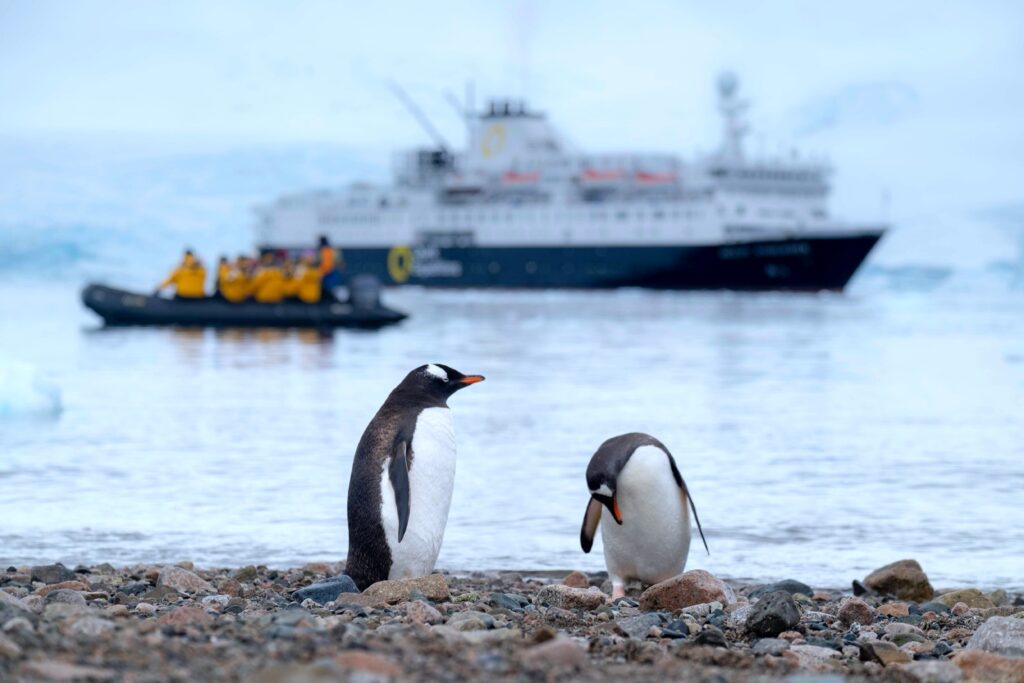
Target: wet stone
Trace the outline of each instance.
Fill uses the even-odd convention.
[[[756,655],[764,655],[781,656],[783,652],[789,649],[791,644],[788,640],[773,638],[763,638],[753,643],[752,652]]]
[[[642,639],[646,637],[651,627],[661,625],[662,619],[660,615],[656,613],[646,613],[637,616],[618,619],[615,623],[617,628],[628,637],[638,639]]]
[[[893,595],[902,600],[918,602],[930,600],[934,596],[934,591],[926,575],[918,562],[911,559],[906,559],[889,564],[875,570],[864,579],[865,586],[879,593]]]
[[[86,606],[86,601],[83,595],[78,591],[67,589],[59,589],[49,593],[45,598],[46,604],[57,603],[65,603],[75,605]]]
[[[342,593],[360,593],[354,582],[348,575],[341,575],[301,588],[293,593],[293,597],[298,603],[310,599],[319,604],[325,604],[334,600]]]
[[[695,644],[702,645],[706,645],[714,647],[721,647],[728,648],[729,644],[723,632],[719,629],[713,626],[708,626],[696,634],[692,640]]]
[[[680,575],[654,585],[642,593],[640,600],[640,608],[644,611],[657,611],[662,610],[673,611],[694,605],[717,601],[724,605],[730,605],[736,602],[735,592],[723,581],[709,572],[698,569],[687,571]]]
[[[566,609],[577,609],[590,610],[595,609],[605,603],[606,597],[599,589],[593,588],[586,589],[574,588],[558,584],[554,584],[542,587],[537,596],[537,600],[540,604],[544,604]]]
[[[774,583],[763,585],[756,588],[749,593],[749,597],[752,601],[772,592],[784,591],[790,594],[801,594],[811,597],[814,592],[810,586],[797,580],[789,579]]]
[[[746,622],[746,630],[753,635],[764,637],[773,637],[796,626],[800,620],[800,610],[796,603],[788,592],[778,591],[763,596],[754,606]]]
[[[489,597],[488,600],[491,605],[517,612],[522,611],[524,607],[530,604],[529,599],[524,596],[510,593],[492,592]]]
[[[970,650],[982,650],[1008,656],[1024,657],[1024,619],[1009,617],[993,616],[986,620],[971,637],[966,646]]]
[[[77,578],[75,573],[60,563],[49,565],[33,566],[30,571],[31,580],[47,584],[59,583],[66,581],[71,581]]]

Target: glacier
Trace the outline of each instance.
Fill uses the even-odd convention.
[[[61,394],[57,386],[41,378],[37,370],[33,365],[17,359],[0,355],[0,418],[54,416],[59,415],[62,409]]]

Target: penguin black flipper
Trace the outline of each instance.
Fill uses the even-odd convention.
[[[397,507],[399,527],[398,532],[398,542],[402,541],[408,525],[410,510],[410,490],[407,455],[408,445],[405,440],[399,440],[396,445],[389,468],[389,479],[394,492]]]
[[[711,555],[704,535],[696,508],[687,486],[680,473],[673,458],[669,455],[670,464],[673,476],[682,493],[689,502],[689,505],[694,515],[695,520],[705,548],[708,555]]]
[[[591,498],[586,509],[585,514],[581,528],[580,537],[581,546],[584,552],[588,553],[591,551],[594,539],[601,517],[602,512],[601,503],[595,499]]]

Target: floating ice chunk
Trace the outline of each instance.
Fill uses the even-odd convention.
[[[33,365],[12,358],[0,356],[0,419],[10,417],[56,415],[61,411],[61,400],[59,388],[41,379]]]

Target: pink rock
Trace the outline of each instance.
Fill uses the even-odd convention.
[[[334,658],[335,662],[343,669],[351,671],[359,671],[375,677],[395,678],[402,675],[402,669],[395,663],[381,655],[368,652],[356,651],[349,651],[338,654]]]
[[[880,605],[877,610],[879,614],[891,617],[900,617],[909,615],[909,606],[903,602],[893,602]]]
[[[558,636],[526,650],[523,655],[524,661],[529,666],[542,669],[562,668],[581,669],[586,667],[588,663],[586,654],[582,646],[568,637]]]
[[[406,614],[410,621],[421,624],[436,624],[441,622],[443,618],[440,612],[432,606],[422,601],[414,601],[409,603],[406,609]]]
[[[157,587],[167,587],[182,593],[214,593],[215,589],[212,585],[188,569],[176,566],[164,566],[159,573],[156,582]]]
[[[194,606],[182,606],[162,615],[158,620],[159,623],[180,626],[185,626],[191,624],[206,624],[211,622],[212,618],[204,609]]]
[[[734,604],[736,600],[735,594],[729,586],[709,572],[699,569],[686,572],[680,575],[654,585],[647,589],[640,597],[640,608],[645,611],[673,611],[694,605],[716,601],[726,605]]]
[[[924,602],[930,600],[934,595],[934,590],[919,563],[912,559],[905,559],[884,566],[874,571],[865,578],[864,585],[880,593],[894,595],[902,600],[907,600],[917,602]]]
[[[590,583],[588,577],[583,573],[579,571],[573,571],[566,576],[562,583],[566,586],[585,589],[590,587]]]
[[[863,625],[870,625],[874,617],[874,611],[871,606],[859,598],[855,597],[845,598],[840,604],[838,615],[840,620],[843,625],[848,626],[855,623]]]

